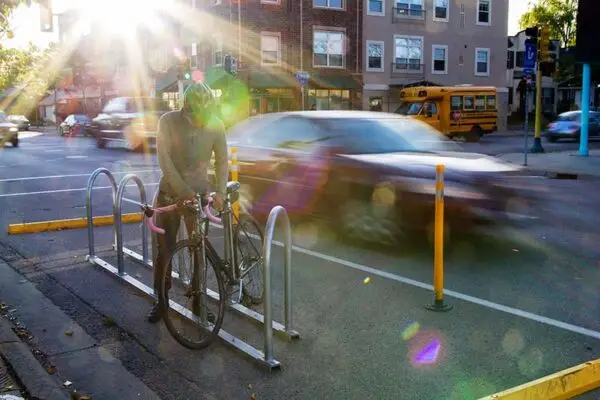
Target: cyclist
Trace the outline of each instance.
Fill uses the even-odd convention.
[[[193,200],[196,193],[208,193],[210,189],[208,171],[213,151],[215,156],[216,197],[214,207],[220,210],[228,178],[228,151],[223,122],[217,117],[213,95],[209,87],[205,84],[196,82],[188,87],[184,92],[183,107],[179,110],[166,113],[159,121],[157,140],[157,149],[159,165],[162,172],[156,206],[160,207],[186,200]],[[172,268],[168,260],[176,244],[181,216],[177,213],[156,214],[156,224],[165,230],[165,235],[158,235],[158,247],[154,266],[154,290],[157,295],[161,289],[160,280],[165,268]],[[156,323],[162,319],[162,307],[156,302],[146,318],[151,323]],[[188,232],[192,231],[195,220],[193,212],[184,210],[184,219]],[[169,291],[171,282],[166,285]]]

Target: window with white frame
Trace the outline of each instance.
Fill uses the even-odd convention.
[[[424,0],[396,0],[396,15],[400,17],[419,18],[424,18],[424,6],[423,4]]]
[[[423,38],[414,36],[395,36],[394,39],[395,44],[394,53],[394,70],[401,71],[416,72],[421,70],[423,58]]]
[[[313,7],[324,8],[343,9],[344,7],[344,0],[313,0]]]
[[[367,14],[370,15],[384,16],[385,14],[385,0],[366,0],[367,2]]]
[[[376,72],[384,72],[384,41],[375,41],[367,40],[367,71]]]
[[[448,21],[449,17],[449,0],[434,0],[433,5],[433,19],[437,21]]]
[[[269,32],[262,32],[261,35],[261,63],[264,65],[276,65],[280,64],[281,60],[281,38],[279,33]]]
[[[448,45],[432,45],[432,74],[447,74],[448,70]]]
[[[213,65],[218,66],[222,65],[223,63],[223,47],[222,38],[220,34],[215,34],[217,35],[213,35],[213,43],[214,41],[213,50]]]
[[[344,63],[344,32],[336,31],[315,30],[313,33],[313,65],[316,67],[343,67]]]
[[[491,0],[477,0],[477,24],[482,25],[491,25]]]
[[[280,0],[261,0],[259,1],[263,4],[273,4],[277,5],[280,4]]]
[[[475,75],[482,76],[488,76],[490,73],[490,50],[485,48],[475,48]]]

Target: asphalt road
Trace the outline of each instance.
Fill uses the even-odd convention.
[[[106,273],[82,261],[88,241],[84,230],[75,230],[8,237],[5,226],[15,223],[85,216],[85,185],[92,170],[105,166],[119,178],[133,171],[144,180],[149,198],[154,194],[159,175],[155,156],[130,153],[120,149],[97,150],[92,140],[32,134],[22,140],[21,148],[0,150],[0,257],[10,262],[95,338],[103,341],[131,372],[164,399],[193,398],[246,399],[253,393],[264,399],[298,398],[383,399],[473,399],[600,357],[600,287],[598,209],[600,194],[595,181],[562,181],[532,178],[530,184],[543,192],[547,200],[535,213],[540,218],[516,228],[502,228],[480,235],[460,238],[447,249],[445,268],[446,300],[455,307],[449,313],[431,313],[422,306],[431,302],[432,253],[426,244],[408,242],[404,248],[388,249],[345,243],[325,224],[312,221],[294,222],[294,317],[302,340],[292,343],[275,340],[275,357],[282,362],[283,370],[270,375],[220,343],[203,352],[190,352],[177,345],[162,326],[149,326],[143,321],[150,302]],[[262,342],[260,329],[228,313],[224,328],[259,348]],[[489,137],[477,144],[465,144],[466,148],[490,154],[512,152],[519,139],[512,137]],[[273,265],[275,317],[282,320],[282,251],[275,246]],[[101,177],[94,192],[95,215],[111,214],[110,190],[105,179]],[[113,237],[110,228],[95,228],[97,247],[107,249]],[[139,224],[125,226],[125,240],[132,248],[139,248]],[[149,284],[150,272],[128,261],[128,273]],[[126,332],[127,340],[112,341],[112,328]],[[129,188],[125,197],[138,199],[137,188]],[[100,322],[108,318],[116,323],[116,329]],[[135,211],[135,206],[125,203],[124,212]],[[100,253],[113,262],[113,252]]]

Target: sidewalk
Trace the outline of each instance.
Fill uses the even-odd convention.
[[[588,157],[580,157],[576,151],[557,152],[527,155],[527,165],[526,169],[534,173],[540,173],[547,176],[556,178],[577,179],[600,179],[600,150],[590,150]],[[510,153],[498,156],[502,160],[523,166],[524,161],[524,153]]]
[[[112,355],[110,350],[87,334],[84,329],[47,298],[29,281],[6,264],[0,261],[0,300],[4,305],[4,311],[0,317],[0,355],[8,364],[30,397],[49,400],[68,399],[70,393],[76,392],[81,395],[101,399],[160,399],[157,395],[126,369],[119,360]]]

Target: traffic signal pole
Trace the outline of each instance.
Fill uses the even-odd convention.
[[[580,139],[579,156],[589,156],[588,145],[589,120],[591,74],[591,67],[589,63],[583,63],[583,75],[581,105],[581,122]]]
[[[544,151],[541,140],[541,133],[542,101],[542,73],[540,69],[540,65],[539,61],[537,65],[536,82],[536,95],[535,118],[535,134],[534,139],[533,146],[531,150],[532,153],[543,153]]]

